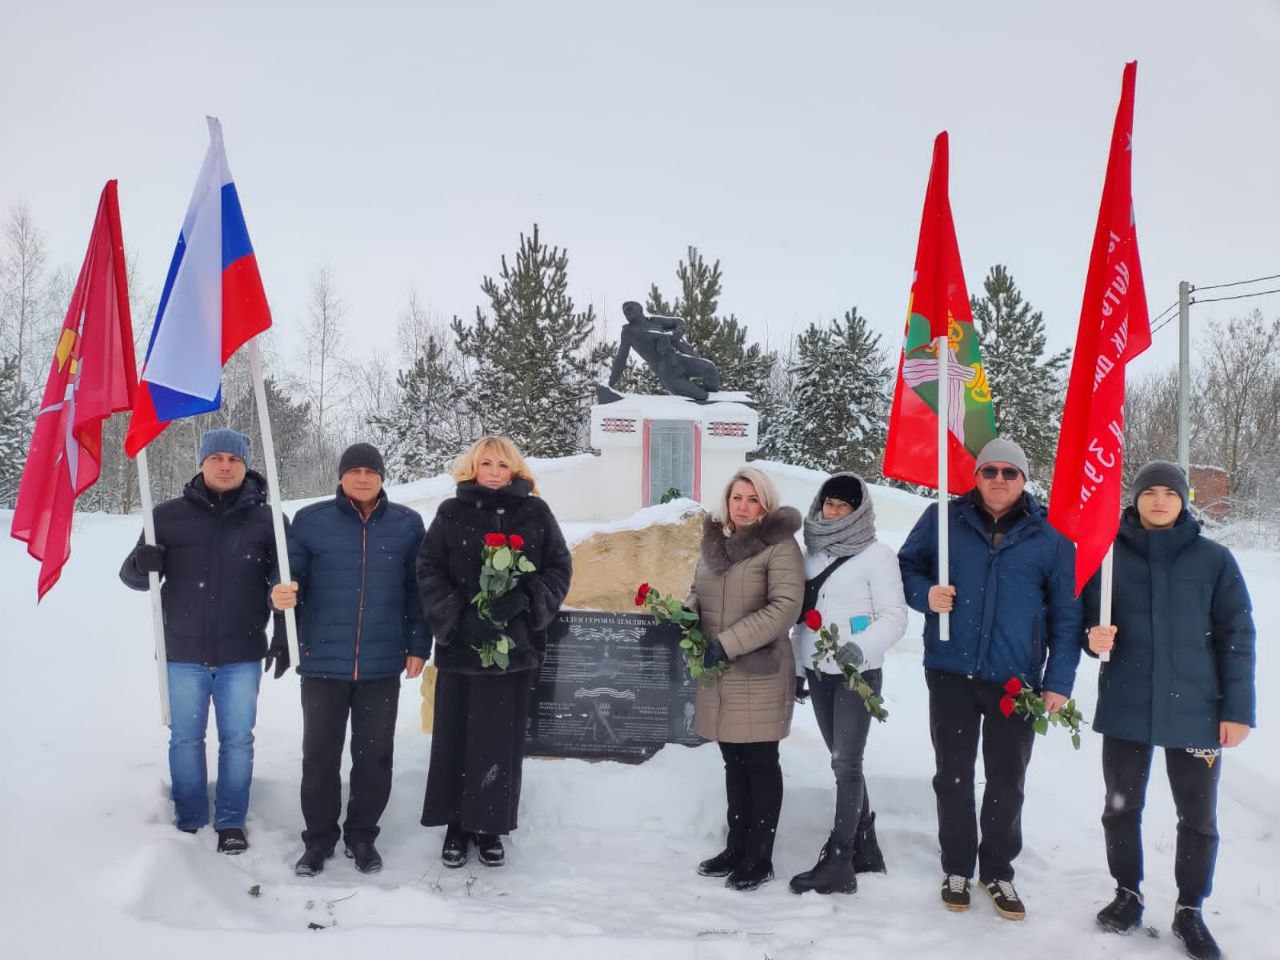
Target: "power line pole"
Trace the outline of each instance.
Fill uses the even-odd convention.
[[[1179,370],[1178,393],[1178,457],[1180,466],[1190,482],[1189,444],[1190,390],[1190,350],[1189,317],[1190,293],[1193,288],[1189,282],[1182,280],[1179,284],[1178,306],[1179,324]]]

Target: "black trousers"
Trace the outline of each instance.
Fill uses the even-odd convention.
[[[849,844],[854,840],[860,825],[869,826],[871,807],[863,770],[863,755],[873,719],[858,692],[849,689],[842,675],[820,673],[810,669],[807,673],[812,703],[818,726],[831,755],[831,765],[836,779],[836,806],[833,831],[837,838]],[[883,675],[882,669],[863,671],[863,677],[877,694],[881,692]]]
[[[1217,792],[1221,771],[1221,752],[1165,748],[1166,769],[1178,817],[1174,874],[1181,904],[1198,907],[1211,891],[1218,844],[1216,821]],[[1141,821],[1155,746],[1105,736],[1103,742],[1103,765],[1106,799],[1102,820],[1110,871],[1118,885],[1137,892],[1144,875]]]
[[[1030,760],[1035,733],[1031,723],[1016,714],[1006,718],[997,708],[1004,691],[999,683],[926,668],[936,773],[933,782],[937,804],[943,873],[972,877],[976,861],[979,880],[1013,880],[1013,863],[1022,848],[1021,821],[1026,767]],[[980,739],[986,779],[981,810],[981,842],[975,804],[975,768]]]
[[[303,676],[300,683],[303,714],[303,770],[301,786],[301,803],[306,828],[301,836],[307,847],[333,847],[341,836],[349,843],[375,840],[379,831],[378,822],[387,804],[392,784],[394,734],[400,688],[399,676],[377,680],[348,681]],[[340,832],[338,821],[341,810],[341,764],[349,717],[351,730],[351,771],[346,820]]]
[[[469,832],[502,835],[517,829],[524,749],[531,691],[538,671],[528,670],[511,673],[475,675],[443,670],[437,674],[429,767],[421,823],[425,826],[456,825]]]
[[[783,799],[783,784],[778,741],[749,743],[719,743],[725,766],[728,834],[726,848],[737,856],[739,864],[745,866],[763,862],[770,863]]]

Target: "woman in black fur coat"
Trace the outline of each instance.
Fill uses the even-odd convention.
[[[500,867],[506,857],[500,837],[516,829],[524,743],[531,690],[545,649],[547,628],[555,618],[568,591],[572,570],[570,554],[555,518],[542,498],[518,448],[506,437],[485,436],[460,457],[455,466],[456,496],[442,503],[422,542],[416,566],[423,606],[435,640],[436,687],[430,763],[421,823],[425,826],[447,826],[441,857],[446,867],[463,867],[474,841],[481,864]],[[503,534],[536,568],[519,576],[511,590],[491,603],[491,620],[481,617],[475,605],[486,535]],[[514,641],[507,668],[482,665],[480,649],[496,641],[501,631]]]

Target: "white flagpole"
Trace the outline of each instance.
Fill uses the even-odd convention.
[[[268,412],[260,350],[256,336],[248,341],[248,351],[262,441],[264,462],[267,473],[269,500],[271,505],[278,569],[282,583],[292,582],[281,503],[277,465]],[[294,609],[284,611],[288,647],[292,665],[296,668],[300,663],[295,614]]]
[[[1112,618],[1113,562],[1114,544],[1111,545],[1105,555],[1101,567],[1100,626],[1111,626]],[[1104,663],[1110,661],[1110,651],[1106,651],[1099,654],[1099,660]]]
[[[165,644],[163,615],[160,591],[160,579],[157,573],[152,572],[148,574],[150,600],[162,724],[169,727],[171,718],[167,671],[167,653]],[[144,447],[136,456],[141,501],[145,544],[156,546],[153,508],[146,451]]]
[[[937,404],[938,430],[938,585],[949,586],[948,448],[949,419],[948,338],[946,333],[938,338],[938,400]],[[939,637],[942,642],[949,642],[949,613],[943,611],[939,616]]]

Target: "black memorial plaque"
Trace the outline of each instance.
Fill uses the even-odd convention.
[[[693,731],[694,686],[677,647],[678,629],[670,624],[660,624],[650,615],[582,611],[562,612],[549,630],[546,655],[534,692],[525,749],[526,755],[605,759],[640,764],[668,743],[696,745],[704,741]]]

